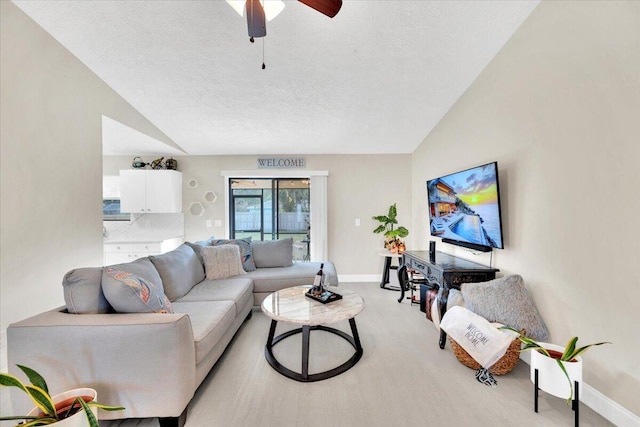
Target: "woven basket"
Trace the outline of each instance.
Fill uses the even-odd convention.
[[[488,369],[490,373],[496,375],[503,375],[511,371],[518,362],[521,345],[520,339],[515,338],[508,348],[504,356]],[[461,363],[470,368],[476,370],[482,366],[476,361],[453,339],[449,336],[450,343],[454,354]]]

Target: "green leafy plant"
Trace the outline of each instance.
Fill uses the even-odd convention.
[[[569,375],[562,362],[571,362],[577,357],[584,353],[592,347],[607,344],[611,344],[611,342],[600,342],[587,345],[581,347],[577,347],[578,337],[574,337],[569,340],[561,355],[552,354],[541,344],[514,328],[507,326],[503,326],[499,329],[506,329],[518,333],[518,337],[524,345],[520,351],[535,350],[550,358],[555,359],[558,365],[566,377],[569,383],[571,392],[567,402],[570,403],[573,398],[573,385]]]
[[[399,238],[403,238],[409,235],[409,231],[405,227],[401,226],[394,228],[394,225],[398,224],[397,218],[397,210],[395,203],[389,207],[388,215],[384,215],[374,216],[371,218],[381,223],[373,232],[377,234],[382,232],[386,238],[391,240],[395,240]]]
[[[55,405],[49,393],[47,384],[43,377],[36,371],[28,367],[20,365],[15,365],[22,370],[32,384],[25,384],[18,378],[12,375],[4,373],[0,373],[0,386],[11,386],[16,387],[24,391],[30,398],[41,413],[34,416],[16,416],[0,417],[0,420],[25,420],[15,426],[26,427],[39,426],[52,424],[67,418],[81,410],[85,412],[90,427],[99,427],[99,424],[90,407],[96,407],[104,410],[111,411],[124,410],[124,407],[116,406],[108,406],[100,404],[94,401],[87,402],[79,396],[71,405],[69,409],[63,413],[57,413]]]

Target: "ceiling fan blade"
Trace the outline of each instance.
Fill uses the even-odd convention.
[[[266,36],[266,22],[264,10],[259,0],[246,0],[245,6],[246,10],[248,33],[249,37],[253,38],[264,37]]]
[[[341,8],[342,4],[342,0],[297,0],[321,13],[331,18],[332,18],[338,13]]]

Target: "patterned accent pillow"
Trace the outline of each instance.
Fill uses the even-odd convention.
[[[243,268],[240,257],[240,250],[238,245],[228,244],[229,245],[207,246],[202,249],[202,252],[207,280],[225,279],[231,277],[246,274]]]
[[[254,262],[253,254],[252,252],[251,237],[240,239],[210,239],[207,243],[211,246],[218,246],[228,244],[232,244],[237,245],[240,249],[240,255],[243,268],[246,272],[252,271],[256,271],[256,266]]]
[[[103,272],[102,283],[103,292],[107,300],[116,312],[125,313],[173,313],[171,303],[165,294],[159,288],[149,281],[131,273],[111,268],[105,268]]]

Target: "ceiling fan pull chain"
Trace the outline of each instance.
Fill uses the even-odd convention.
[[[266,69],[265,60],[265,38],[262,38],[263,46],[262,45],[263,49],[262,48],[263,59],[262,68],[263,70]]]

